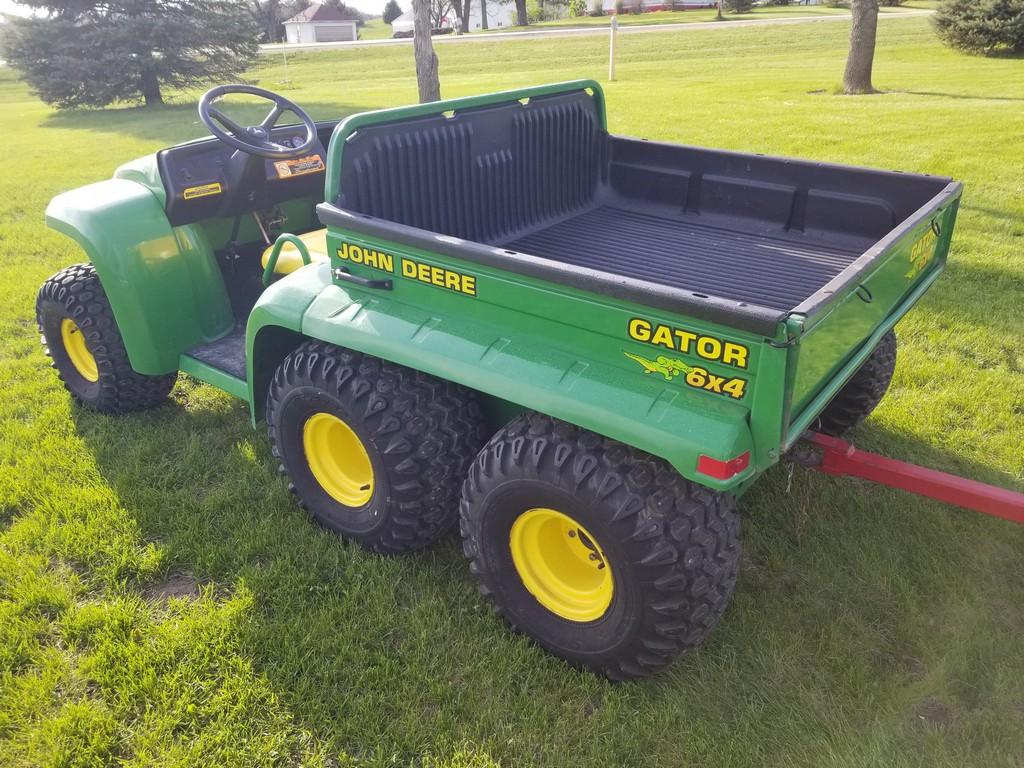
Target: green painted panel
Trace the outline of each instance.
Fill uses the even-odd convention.
[[[48,225],[78,241],[94,264],[113,308],[133,368],[143,374],[161,374],[178,370],[179,355],[194,346],[218,338],[230,330],[234,322],[220,271],[205,233],[197,226],[170,227],[161,203],[149,188],[126,179],[111,179],[57,195],[45,211]]]
[[[743,375],[746,387],[753,387],[762,342],[706,323],[694,323],[523,278],[378,242],[377,253],[391,257],[394,290],[369,290],[346,284],[332,284],[328,265],[310,265],[278,281],[261,298],[248,327],[253,403],[259,403],[266,394],[258,382],[266,380],[279,359],[260,350],[260,338],[276,325],[446,378],[516,405],[541,411],[646,450],[669,460],[683,474],[712,487],[728,488],[757,472],[756,466],[726,484],[695,474],[699,453],[726,460],[754,448],[749,425],[749,388],[740,399],[688,386],[685,374],[672,369],[650,371],[627,353],[653,362],[660,355],[721,378]],[[744,370],[703,359],[692,350],[688,353],[630,339],[630,321],[640,315],[652,327],[660,325],[746,347]],[[401,276],[403,258],[473,278],[471,294],[444,287],[446,275],[426,272],[442,284]],[[348,263],[350,271],[366,277],[382,277],[382,269]],[[296,309],[306,301],[309,306],[298,323]],[[380,267],[388,260],[378,256]]]
[[[248,391],[247,382],[239,379],[219,369],[213,367],[197,359],[186,355],[182,355],[179,364],[180,371],[212,385],[240,399],[248,401]]]
[[[958,205],[955,199],[948,207],[923,221],[893,244],[879,260],[875,269],[836,303],[824,318],[815,319],[814,325],[799,338],[792,395],[793,413],[801,414],[826,386],[836,391],[855,370],[847,370],[849,361],[873,334],[915,290],[919,284],[944,268]],[[941,222],[941,236],[935,237],[930,228],[933,219]],[[900,314],[908,310],[906,305]]]

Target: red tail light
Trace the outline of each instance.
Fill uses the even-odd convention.
[[[750,450],[732,459],[725,461],[720,460],[704,455],[699,456],[697,464],[697,472],[719,480],[727,480],[747,469],[750,463]]]

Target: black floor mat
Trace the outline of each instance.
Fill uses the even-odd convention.
[[[242,380],[246,380],[245,337],[245,326],[237,326],[230,334],[215,341],[194,348],[188,351],[187,355]]]
[[[706,225],[696,218],[669,218],[603,205],[503,245],[510,249],[567,263],[714,296],[781,310],[792,309],[827,283],[861,254],[862,250],[809,243],[800,236],[766,236]]]

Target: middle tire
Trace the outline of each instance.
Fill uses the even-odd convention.
[[[484,593],[514,628],[523,630],[554,654],[616,679],[639,678],[659,670],[683,652],[701,643],[723,614],[734,588],[740,561],[739,520],[732,497],[684,480],[666,461],[546,416],[528,413],[507,424],[480,453],[464,486],[461,519],[465,553]]]
[[[266,419],[271,448],[301,505],[321,524],[375,551],[393,554],[429,546],[452,527],[457,517],[459,489],[469,465],[486,438],[483,418],[475,393],[452,383],[375,358],[313,340],[293,351],[280,365],[268,390]]]

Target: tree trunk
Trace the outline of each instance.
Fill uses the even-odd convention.
[[[440,89],[438,71],[438,61],[432,44],[431,31],[431,0],[413,0],[414,24],[414,53],[420,104],[440,100]]]
[[[140,88],[142,92],[146,107],[155,106],[164,104],[158,79],[154,71],[150,69],[144,69],[141,76]]]
[[[848,94],[866,94],[875,92],[872,83],[872,71],[876,40],[878,12],[878,0],[851,0],[852,23],[850,41],[850,48],[843,79],[844,92]]]
[[[459,17],[461,32],[467,34],[470,30],[470,22],[471,0],[456,0],[456,10]]]
[[[486,0],[480,0],[481,16],[481,22],[483,30],[487,30],[488,26],[487,11]]]
[[[529,22],[528,19],[527,5],[526,0],[515,0],[517,15],[517,26],[527,26]]]

